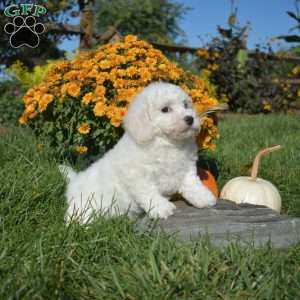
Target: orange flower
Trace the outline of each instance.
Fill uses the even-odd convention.
[[[166,64],[160,64],[158,68],[161,70],[165,70],[167,68]]]
[[[138,74],[138,69],[136,67],[132,66],[128,68],[127,67],[126,74],[127,76],[132,77],[133,77],[133,76]]]
[[[61,61],[57,63],[56,62],[55,68],[59,70],[64,69],[68,67],[69,67],[69,62],[65,61]]]
[[[181,75],[179,71],[177,69],[173,68],[169,71],[170,78],[173,80],[177,80],[180,76]]]
[[[201,98],[203,96],[203,92],[200,90],[196,89],[192,89],[190,92],[190,96],[193,98],[198,98],[196,97]]]
[[[21,125],[23,125],[27,124],[28,120],[28,119],[24,113],[19,119],[20,120],[18,120]]]
[[[27,91],[26,96],[30,97],[34,96],[35,90],[34,88],[31,88]]]
[[[26,107],[27,106],[29,105],[35,101],[33,97],[28,95],[27,93],[23,98],[23,101]]]
[[[121,125],[122,121],[121,119],[117,117],[113,117],[110,122],[114,127],[119,127]]]
[[[39,90],[37,90],[35,91],[33,96],[34,100],[39,101],[42,95],[42,92]]]
[[[111,118],[110,122],[114,127],[118,127],[120,126],[125,115],[127,111],[127,108],[125,107],[121,107],[115,108],[111,106],[108,109],[107,115]]]
[[[99,61],[105,58],[105,56],[106,56],[104,52],[100,51],[96,53],[95,58],[95,59]]]
[[[197,112],[200,113],[204,111],[205,109],[205,105],[201,103],[198,102],[194,104],[194,106]]]
[[[89,133],[91,129],[89,124],[86,122],[84,123],[82,123],[78,129],[79,133],[83,134],[87,134]]]
[[[63,76],[63,79],[68,81],[73,80],[75,80],[78,76],[79,72],[75,70],[72,70],[68,72]]]
[[[132,43],[137,41],[137,37],[133,35],[127,35],[124,40],[126,44],[127,43]]]
[[[116,110],[118,109],[114,106],[112,105],[108,105],[110,106],[107,106],[106,110],[106,114],[111,120],[116,114]]]
[[[141,81],[145,83],[149,82],[152,78],[151,73],[146,69],[148,68],[140,68],[140,77]]]
[[[85,146],[76,146],[75,148],[76,152],[80,153],[78,154],[83,154],[87,152],[88,150],[89,149]]]
[[[106,110],[105,104],[102,102],[97,102],[93,110],[95,116],[96,116],[100,117],[104,115]]]
[[[96,76],[96,81],[98,86],[99,85],[103,84],[105,80],[109,79],[110,77],[108,72],[101,72]]]
[[[62,76],[59,74],[55,74],[49,73],[49,76],[47,78],[48,83],[52,84],[56,84],[54,83],[59,82],[60,79],[61,81]]]
[[[126,62],[126,57],[125,57],[122,55],[117,55],[115,58],[115,64],[118,65],[125,64]]]
[[[79,85],[75,82],[70,82],[63,85],[61,91],[64,96],[66,93],[73,97],[78,97],[80,94],[81,89]]]
[[[103,97],[105,95],[106,89],[104,86],[100,85],[96,87],[94,94],[98,97]]]
[[[99,73],[94,67],[86,76],[89,77],[93,78],[97,78],[97,77]]]
[[[134,88],[130,88],[126,89],[119,89],[118,91],[118,95],[117,97],[119,101],[125,101],[123,100],[130,102],[131,102],[132,99],[137,92],[138,91]]]
[[[94,93],[91,92],[87,93],[83,96],[82,101],[85,105],[89,104],[92,100],[93,98],[93,94]]]
[[[25,110],[25,114],[29,115],[30,114],[34,112],[35,112],[35,104],[31,104],[27,106]]]
[[[126,86],[126,80],[122,79],[116,79],[113,84],[115,88],[125,88]]]
[[[119,77],[123,77],[126,76],[126,70],[122,69],[117,69],[116,71],[116,75]]]
[[[105,70],[110,68],[111,66],[111,64],[109,60],[101,60],[99,64],[100,68]]]
[[[49,104],[53,101],[54,97],[53,95],[49,94],[44,94],[39,102],[39,108],[40,112],[41,112],[45,111],[48,105]]]
[[[69,85],[68,90],[69,95],[71,95],[73,97],[78,97],[80,94],[81,89],[80,88],[79,84],[75,83],[76,82],[72,83],[72,81]]]

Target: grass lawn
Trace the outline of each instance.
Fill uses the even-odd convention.
[[[231,299],[300,299],[300,244],[285,250],[274,249],[268,245],[260,249],[232,244],[222,249],[214,248],[204,237],[187,244],[176,241],[173,237],[153,232],[137,233],[133,222],[124,217],[106,220],[101,217],[90,226],[80,226],[74,223],[67,226],[62,222],[65,207],[64,196],[64,185],[56,167],[56,162],[47,146],[42,147],[29,131],[17,127],[0,131],[0,293],[0,299]],[[247,166],[259,150],[267,145],[282,144],[284,148],[263,159],[260,176],[273,182],[281,192],[283,200],[283,212],[300,217],[300,121],[298,116],[269,116],[230,116],[220,121],[221,137],[217,144],[217,150],[212,156],[216,159],[220,175],[218,180],[221,187],[228,179],[247,173]]]

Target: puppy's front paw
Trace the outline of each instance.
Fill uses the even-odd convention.
[[[216,200],[217,200],[215,196],[209,191],[208,191],[204,194],[203,194],[201,198],[197,202],[195,206],[198,208],[210,207],[216,205]]]
[[[151,218],[155,218],[166,219],[170,216],[174,214],[174,210],[176,209],[176,206],[172,203],[168,201],[164,201],[164,203],[162,203],[150,209],[149,213],[149,217]]]

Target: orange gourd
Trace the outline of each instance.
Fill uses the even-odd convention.
[[[219,192],[218,188],[217,183],[214,177],[210,171],[200,168],[198,172],[198,175],[203,184],[217,197],[219,196]]]

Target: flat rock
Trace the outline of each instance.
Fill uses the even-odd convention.
[[[198,209],[188,205],[183,201],[178,201],[174,202],[177,207],[174,215],[165,220],[152,221],[146,216],[139,224],[140,228],[150,228],[163,231],[170,234],[174,234],[176,238],[185,241],[192,240],[200,236],[208,236],[211,242],[217,246],[223,246],[233,241],[238,241],[242,244],[253,244],[257,247],[265,245],[267,243],[271,243],[273,247],[280,248],[284,248],[300,242],[300,218],[290,217],[286,215],[282,215],[271,209],[263,206],[258,206],[247,204],[238,205],[233,202],[226,200],[218,200],[217,205],[211,208]]]

